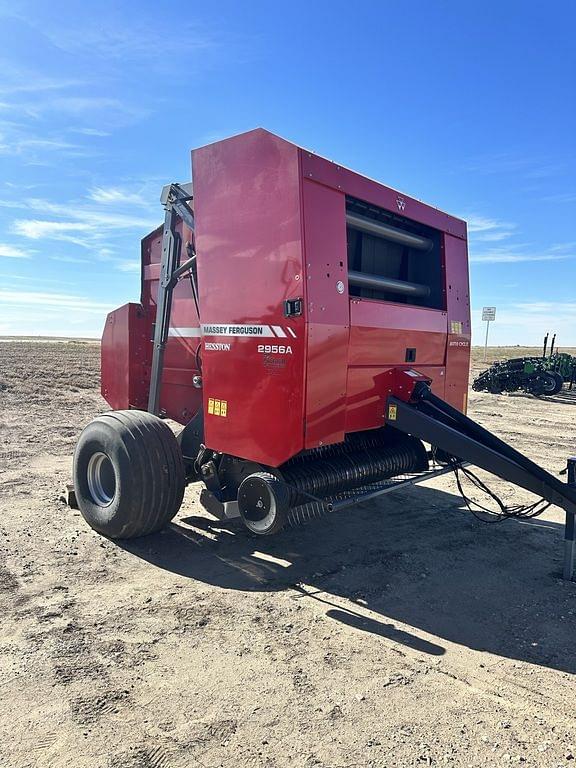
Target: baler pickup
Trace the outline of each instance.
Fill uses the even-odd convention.
[[[177,514],[187,483],[203,482],[202,502],[220,518],[240,517],[248,531],[260,535],[274,534],[283,527],[452,471],[475,480],[466,463],[473,463],[542,497],[529,507],[505,507],[493,493],[501,516],[532,516],[553,502],[567,511],[565,577],[571,578],[574,563],[575,465],[571,460],[567,486],[465,416],[470,358],[470,319],[466,223],[259,129],[193,151],[193,184],[170,184],[163,189],[164,223],[142,241],[142,282],[140,303],[122,306],[108,316],[102,342],[102,394],[114,410],[95,419],[81,434],[74,457],[74,488],[81,513],[96,531],[113,538],[128,538],[158,531]],[[167,418],[183,426],[176,439]]]

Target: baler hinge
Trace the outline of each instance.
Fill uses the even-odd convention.
[[[160,277],[159,281],[156,313],[148,406],[148,412],[158,415],[164,353],[169,331],[173,289],[182,275],[186,272],[190,272],[193,296],[198,310],[198,293],[194,274],[195,254],[192,246],[190,258],[180,265],[181,247],[181,238],[176,229],[179,218],[193,233],[195,228],[194,215],[188,203],[192,200],[192,184],[178,184],[172,183],[164,187],[160,198],[165,210]]]

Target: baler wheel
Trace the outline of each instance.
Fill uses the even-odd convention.
[[[273,475],[267,472],[258,472],[250,475],[243,480],[238,490],[238,503],[241,519],[250,532],[260,535],[271,535],[282,529],[286,523],[290,505],[290,492],[286,485]]]
[[[157,417],[146,412],[134,410],[121,410],[103,414],[88,424],[81,434],[74,455],[73,481],[79,508],[84,518],[93,529],[110,538],[126,539],[150,534],[164,527],[177,514],[182,501],[185,485],[185,473],[183,459],[177,440],[167,424]]]

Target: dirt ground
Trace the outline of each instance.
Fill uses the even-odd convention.
[[[576,766],[575,657],[576,584],[561,581],[563,514],[556,508],[535,520],[486,525],[465,511],[452,479],[448,476],[264,540],[249,538],[234,527],[214,523],[200,508],[196,486],[189,487],[181,513],[165,532],[120,545],[92,533],[79,515],[59,502],[60,489],[70,478],[72,448],[83,425],[107,407],[98,392],[98,344],[0,342],[0,765],[4,768],[178,768],[255,767],[340,768],[356,766]],[[470,393],[470,415],[556,473],[576,449],[576,390],[550,399]],[[526,500],[528,495],[494,480],[494,487],[508,499]],[[516,348],[490,351],[490,359],[525,353]],[[481,370],[482,350],[475,350],[474,371]]]

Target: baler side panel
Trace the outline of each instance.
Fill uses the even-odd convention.
[[[449,235],[445,235],[445,255],[447,284],[448,333],[446,355],[446,386],[444,398],[448,403],[462,412],[466,413],[470,363],[471,325],[467,245],[466,241]],[[438,391],[434,393],[442,396]]]
[[[447,313],[442,311],[385,302],[351,298],[350,303],[351,328],[349,364],[353,366],[360,365],[402,365],[406,363],[406,350],[412,348],[416,350],[416,359],[405,367],[440,366],[444,365],[447,327]]]
[[[149,325],[148,314],[140,304],[129,303],[111,312],[107,317],[101,344],[101,394],[113,409],[146,408],[151,350],[148,333]]]
[[[163,227],[161,226],[147,235],[141,242],[141,302],[144,307],[151,308],[156,306],[162,249]]]
[[[346,408],[344,431],[351,432],[377,428],[383,424],[383,399],[388,393],[380,391],[386,380],[383,376],[392,367],[417,367],[433,380],[432,386],[436,394],[444,397],[447,374],[447,353],[449,312],[447,302],[448,272],[443,244],[447,236],[451,242],[459,242],[465,249],[466,227],[465,222],[406,195],[302,149],[302,175],[307,188],[313,184],[345,197],[348,206],[350,201],[375,207],[391,215],[390,226],[402,229],[402,220],[430,229],[422,234],[434,243],[434,251],[418,254],[417,259],[437,259],[437,266],[420,272],[422,281],[434,291],[434,279],[440,277],[439,293],[430,306],[419,306],[405,302],[349,295],[349,347],[347,363]],[[331,229],[345,226],[347,209],[343,212],[334,210],[330,216],[323,216],[322,225],[328,238]],[[456,366],[450,377],[462,408],[460,384],[461,377]],[[458,303],[453,309],[459,320],[465,320]],[[375,250],[371,257],[377,262],[385,255]],[[346,295],[350,294],[349,282],[345,279]],[[333,368],[334,374],[341,369],[336,361]],[[309,338],[313,341],[315,332],[311,329]],[[309,367],[314,358],[309,353]],[[346,267],[350,257],[347,252]],[[460,282],[461,276],[454,276]]]
[[[444,396],[445,378],[444,360],[446,341],[446,312],[441,311],[362,299],[350,299],[350,346],[347,391],[346,431],[351,432],[374,428],[383,425],[386,373],[392,368],[415,368],[431,378],[434,392],[440,396]],[[416,350],[416,360],[412,363],[406,363],[407,348]]]
[[[202,360],[205,428],[205,441],[208,448],[276,467],[303,449],[304,430],[304,399],[305,329],[304,316],[284,317],[285,299],[305,298],[302,257],[299,165],[297,147],[261,129],[193,151],[198,278],[203,339]]]
[[[346,286],[347,277],[346,256],[345,195],[341,192],[335,191],[304,178],[302,188],[303,199],[308,331],[306,391],[306,423],[305,448],[311,448],[342,441],[345,435],[346,385],[349,327],[349,305]]]

